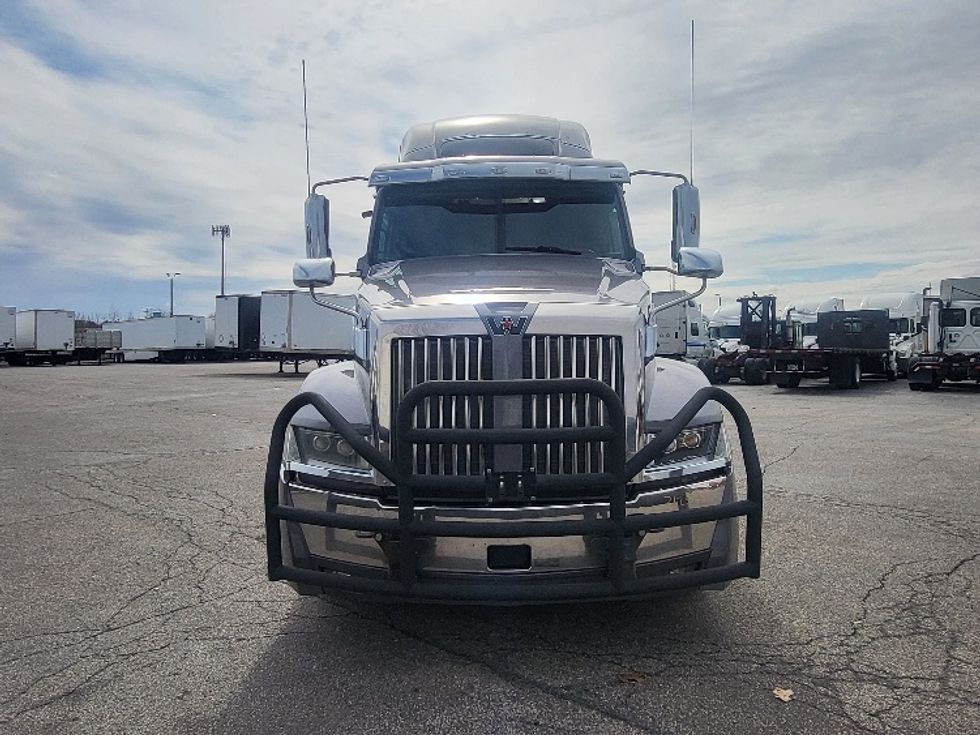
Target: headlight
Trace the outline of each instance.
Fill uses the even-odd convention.
[[[669,465],[701,459],[716,458],[718,449],[725,449],[719,446],[719,440],[720,424],[709,424],[684,429],[668,446],[662,456],[656,461],[655,466]]]
[[[338,434],[333,432],[316,430],[299,427],[293,427],[296,451],[299,461],[308,464],[326,466],[336,466],[370,470],[370,464],[360,456],[346,440]]]

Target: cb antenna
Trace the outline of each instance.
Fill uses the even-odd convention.
[[[689,142],[690,153],[689,170],[689,180],[693,185],[694,135],[694,90],[695,68],[695,22],[692,18],[691,23],[690,48],[690,119]]]
[[[303,99],[304,125],[306,156],[306,171],[308,187],[308,195],[312,193],[311,177],[310,172],[310,156],[309,135],[308,116],[307,97],[306,76],[305,59],[301,61],[302,71]]]

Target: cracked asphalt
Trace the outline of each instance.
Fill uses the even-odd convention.
[[[381,606],[352,600],[299,598],[286,586],[265,581],[260,486],[269,427],[278,409],[299,385],[294,377],[275,374],[275,364],[211,365],[198,364],[0,369],[0,733],[707,733],[980,733],[980,392],[911,393],[903,382],[866,384],[858,391],[731,386],[752,416],[766,470],[763,579],[738,581],[723,592],[697,592],[649,603],[519,608]],[[796,698],[786,704],[772,695],[773,687],[793,689]]]

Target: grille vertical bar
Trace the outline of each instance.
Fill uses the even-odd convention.
[[[401,399],[411,388],[431,380],[465,380],[480,381],[493,379],[489,336],[401,337],[393,341],[391,353],[392,361],[392,422]],[[481,397],[468,396],[464,397],[437,397],[428,399],[416,409],[415,424],[421,428],[480,428],[492,426],[492,402]],[[415,448],[413,468],[416,473],[431,475],[482,475],[486,467],[486,452],[481,445],[449,446],[436,444],[426,445],[418,444]]]
[[[623,352],[621,338],[611,336],[550,335],[526,335],[524,339],[524,377],[530,379],[581,377],[597,379],[608,385],[622,398],[624,382]],[[608,414],[596,398],[573,394],[533,396],[525,400],[525,427],[532,428],[597,425],[608,423]],[[565,444],[555,443],[533,447],[524,455],[539,474],[564,474],[605,471],[603,463],[604,449],[602,442],[576,442]]]
[[[403,396],[413,387],[429,380],[459,380],[482,381],[493,379],[491,337],[481,336],[420,337],[398,338],[392,344],[392,419]],[[622,397],[624,384],[622,339],[612,336],[553,335],[525,335],[522,344],[523,378],[534,379],[586,377],[602,381]],[[600,425],[608,422],[607,412],[596,398],[573,394],[543,394],[523,397],[523,425],[529,428]],[[532,445],[524,448],[524,466],[543,474],[595,473],[605,471],[603,442],[573,442]],[[493,426],[493,399],[481,396],[428,398],[416,411],[415,422],[419,428],[488,428]],[[415,446],[414,471],[419,474],[457,476],[481,476],[488,467],[489,448],[478,444],[454,446],[420,444]]]

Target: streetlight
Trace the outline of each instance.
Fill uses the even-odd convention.
[[[179,272],[175,272],[171,273],[169,271],[166,275],[170,281],[170,316],[173,317],[174,315],[174,279],[182,274]]]
[[[225,294],[225,241],[226,237],[230,238],[231,234],[230,225],[225,224],[221,225],[212,225],[212,236],[220,235],[221,239],[221,287],[220,292],[223,297]]]

